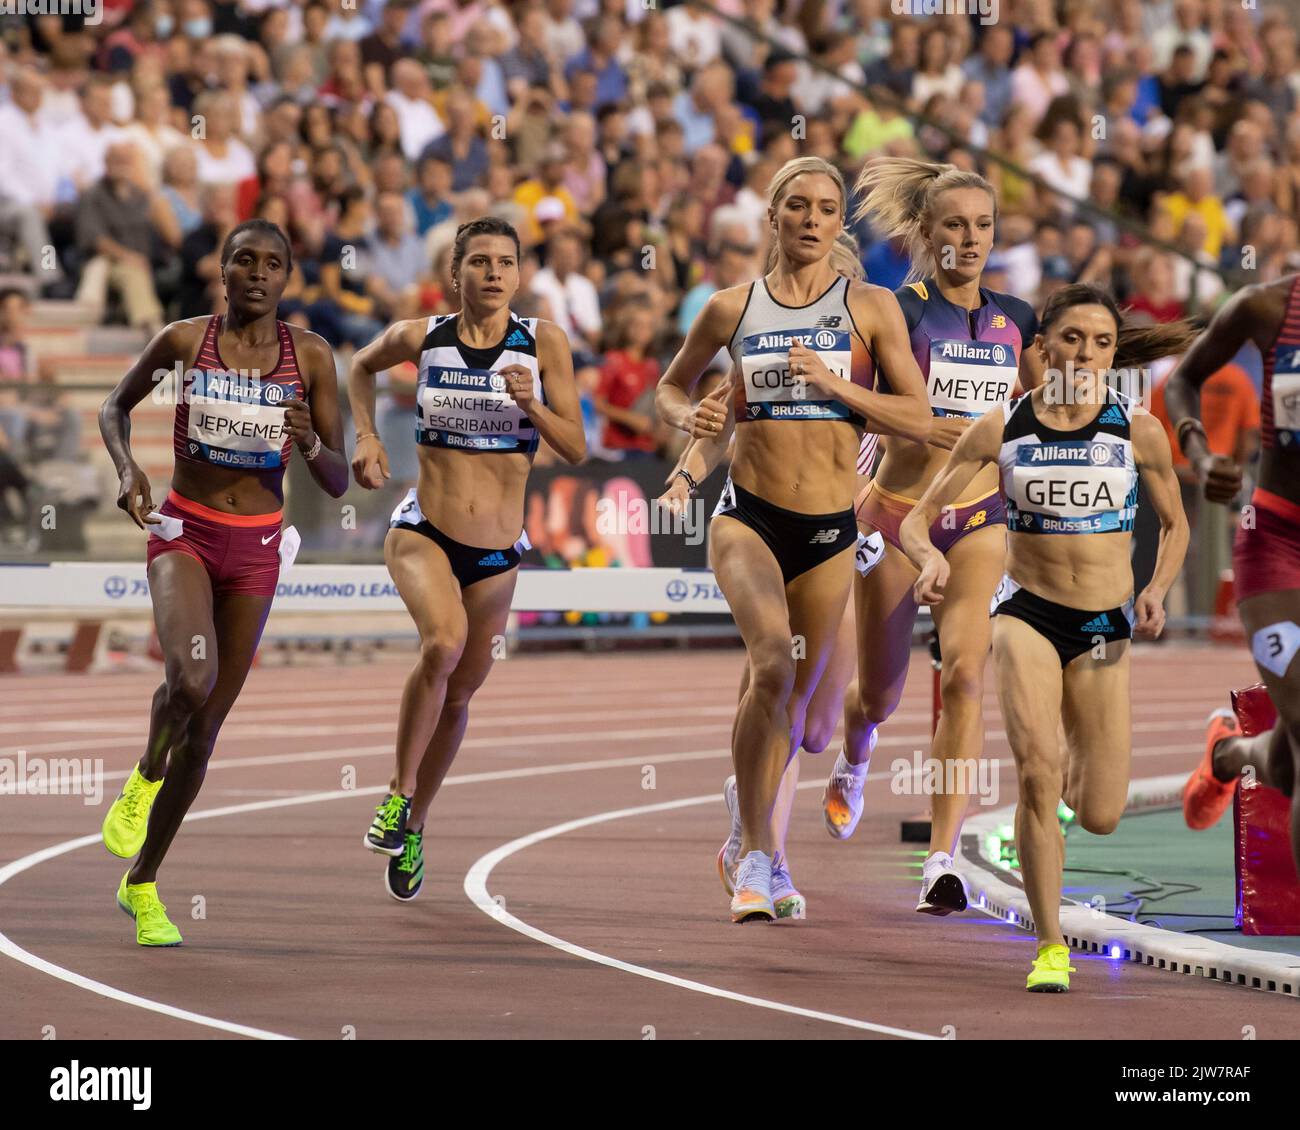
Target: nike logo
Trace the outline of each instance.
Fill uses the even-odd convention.
[[[264,546],[269,544],[275,537],[279,536],[280,531],[278,531],[267,537],[261,538],[261,544]]]

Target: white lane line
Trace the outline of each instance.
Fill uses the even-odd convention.
[[[488,894],[487,881],[493,870],[502,861],[536,844],[576,830],[619,819],[719,802],[719,794],[715,792],[706,795],[616,810],[572,820],[523,836],[485,854],[472,865],[464,880],[464,892],[476,906],[492,919],[525,936],[575,957],[650,980],[710,996],[773,1011],[905,1039],[932,1040],[940,1037],[907,1029],[898,1028],[746,994],[683,978],[602,954],[558,937],[529,924],[509,912]],[[823,781],[803,782],[798,788],[822,787]],[[881,779],[891,774],[883,773],[868,774],[869,779]]]

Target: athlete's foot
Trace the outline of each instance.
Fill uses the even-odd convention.
[[[1234,771],[1229,776],[1221,756],[1216,765],[1215,750],[1227,739],[1242,734],[1234,712],[1226,708],[1218,708],[1207,719],[1205,750],[1202,758],[1184,786],[1183,803],[1185,821],[1189,828],[1196,830],[1208,829],[1218,821],[1231,802],[1238,778]]]
[[[423,835],[422,830],[414,831],[405,832],[403,851],[400,855],[392,858],[386,866],[385,882],[387,891],[398,901],[410,901],[417,896],[422,886],[424,867],[422,847]]]
[[[144,946],[168,947],[181,945],[183,937],[166,916],[166,908],[157,895],[156,883],[150,882],[128,885],[129,872],[123,875],[116,896],[117,906],[135,920],[137,943]]]
[[[964,883],[955,868],[951,856],[945,852],[935,852],[925,861],[920,896],[916,909],[920,913],[941,916],[966,910],[968,904]]]
[[[391,856],[400,856],[404,850],[406,826],[410,811],[411,797],[400,794],[388,794],[377,808],[375,817],[363,841],[364,846],[375,852]]]
[[[867,757],[860,765],[850,765],[842,749],[837,758],[824,791],[822,802],[825,826],[832,837],[843,840],[851,837],[861,818],[864,805],[862,793],[869,767],[869,761],[877,742],[878,730],[873,730],[869,741]]]
[[[777,852],[773,857],[771,871],[771,896],[775,912],[777,918],[805,919],[807,907],[805,898],[794,886],[788,868],[788,861],[782,852]]]
[[[776,913],[772,898],[772,859],[760,851],[751,851],[739,861],[734,880],[735,888],[730,907],[732,922],[770,922],[775,919]]]
[[[102,835],[105,846],[112,854],[122,858],[132,858],[140,852],[146,838],[151,807],[164,781],[149,781],[141,775],[137,764],[132,770],[119,796],[111,804],[102,824]]]
[[[734,894],[734,875],[741,845],[742,834],[737,791],[736,779],[734,775],[728,778],[724,784],[723,795],[730,819],[730,829],[728,837],[719,852],[717,862],[720,879],[728,895]]]
[[[1027,979],[1026,988],[1031,992],[1042,992],[1063,993],[1069,991],[1069,974],[1076,971],[1069,963],[1069,950],[1064,944],[1041,944],[1038,949],[1038,953]]]

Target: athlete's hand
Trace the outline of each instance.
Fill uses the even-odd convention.
[[[657,504],[674,514],[683,514],[691,498],[690,489],[685,479],[678,475],[674,475],[666,491],[655,500]]]
[[[533,375],[527,367],[517,364],[504,366],[493,374],[504,378],[506,382],[506,390],[519,408],[526,413],[535,402]]]
[[[1205,497],[1210,503],[1225,504],[1231,502],[1241,490],[1243,475],[1242,468],[1229,457],[1210,453],[1198,461],[1195,468],[1196,475],[1203,489]]]
[[[790,346],[789,355],[790,372],[793,376],[802,380],[813,389],[833,395],[841,380],[829,370],[817,352],[796,341]]]
[[[279,406],[284,410],[285,425],[295,443],[301,450],[309,451],[315,443],[316,435],[312,426],[310,410],[304,401],[294,396],[281,401]]]
[[[949,565],[945,556],[936,550],[929,555],[914,586],[914,599],[918,605],[932,606],[942,603],[949,576]]]
[[[687,431],[693,438],[710,438],[716,436],[723,430],[729,409],[728,401],[732,388],[732,381],[724,381],[707,396],[692,407],[682,430]]]
[[[931,424],[931,430],[927,444],[945,450],[951,450],[969,427],[976,422],[976,417],[951,416],[933,417]]]
[[[381,488],[385,481],[391,477],[385,448],[377,436],[367,436],[357,442],[352,461],[352,469],[355,480],[363,488],[372,490]]]
[[[149,516],[155,509],[151,496],[151,488],[147,477],[142,469],[133,463],[121,474],[117,506],[127,513],[139,528],[146,529],[147,525],[160,524],[160,518]]]
[[[1133,631],[1134,639],[1153,640],[1159,638],[1165,625],[1166,615],[1162,598],[1148,588],[1137,597],[1134,608],[1135,616]]]

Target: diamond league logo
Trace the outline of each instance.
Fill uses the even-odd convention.
[[[127,582],[125,578],[119,575],[111,575],[105,579],[104,586],[104,592],[110,598],[115,600],[124,596],[127,591]]]
[[[675,579],[668,582],[666,589],[666,594],[669,600],[677,603],[685,600],[688,594],[688,586],[686,582],[680,579]]]

